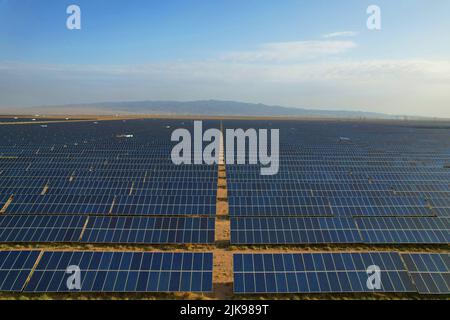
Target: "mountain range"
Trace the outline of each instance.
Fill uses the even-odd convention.
[[[211,100],[187,101],[186,102],[176,101],[144,101],[106,102],[83,104],[75,104],[44,106],[21,108],[19,113],[31,114],[62,115],[87,115],[91,114],[102,115],[156,115],[187,115],[220,116],[266,116],[281,117],[285,116],[302,117],[322,117],[345,118],[368,118],[391,119],[403,118],[403,116],[372,112],[336,110],[322,110],[301,108],[297,108],[231,101]]]

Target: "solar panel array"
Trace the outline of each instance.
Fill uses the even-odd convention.
[[[343,121],[235,121],[224,121],[224,128],[263,129],[280,129],[279,172],[275,175],[261,175],[262,165],[248,164],[250,139],[246,141],[246,165],[227,164],[227,183],[231,222],[232,244],[291,244],[314,243],[409,243],[448,244],[450,232],[450,165],[450,150],[449,127],[434,124],[357,122]],[[271,140],[266,144],[271,147]]]
[[[129,120],[73,123],[50,123],[45,129],[39,125],[0,126],[0,133],[3,137],[0,147],[0,211],[0,242],[55,242],[132,243],[212,243],[214,239],[214,219],[216,208],[217,178],[217,165],[175,165],[170,158],[172,147],[177,143],[169,141],[173,128],[193,129],[193,121],[159,120]],[[211,126],[219,126],[217,121],[205,121],[203,125],[206,129]]]
[[[98,292],[212,292],[212,278],[213,264],[212,253],[150,252],[89,251],[16,251],[0,251],[0,291],[12,292]],[[80,279],[79,285],[71,276],[78,272]]]
[[[279,172],[275,175],[261,175],[261,164],[226,165],[226,179],[231,229],[231,244],[243,245],[298,244],[450,244],[450,150],[449,127],[434,124],[357,122],[349,121],[249,121],[227,120],[222,122],[224,128],[280,129]],[[147,120],[78,122],[0,126],[0,243],[157,244],[210,244],[214,242],[218,176],[218,165],[174,165],[170,157],[175,142],[169,142],[174,128],[194,128],[191,120]],[[234,292],[239,293],[334,293],[357,292],[418,292],[424,294],[450,294],[449,253],[345,252],[234,254]],[[0,252],[0,292],[67,292],[68,266],[79,266],[81,273],[81,292],[212,292],[212,253],[188,252],[57,251],[19,250]],[[367,268],[370,264],[381,268],[381,288],[374,289],[367,287]],[[219,121],[203,121],[203,129],[220,127]]]
[[[241,294],[272,293],[346,293],[369,292],[411,292],[449,294],[449,273],[450,254],[432,254],[428,253],[414,254],[400,254],[396,252],[350,252],[329,253],[234,254],[233,259],[234,267],[234,292]],[[375,279],[373,270],[378,270],[379,282]]]

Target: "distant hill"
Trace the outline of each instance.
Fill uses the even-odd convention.
[[[47,106],[33,107],[19,110],[23,113],[33,114],[37,113],[42,114],[97,114],[101,115],[122,114],[126,115],[137,114],[182,115],[228,116],[287,116],[310,117],[364,118],[371,118],[392,119],[400,117],[381,113],[366,112],[358,111],[346,111],[318,110],[277,106],[230,101],[208,100],[201,100],[199,101],[182,102],[176,101],[141,101],[119,102],[106,102],[87,104],[78,104],[54,106]]]

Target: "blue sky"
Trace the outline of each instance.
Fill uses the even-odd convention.
[[[0,0],[0,107],[6,108],[36,105],[131,100],[174,100],[225,99],[310,108],[360,110],[450,117],[450,40],[450,0],[351,1],[199,0],[106,1],[102,0]],[[382,31],[371,31],[366,28],[366,9],[371,3],[381,7]],[[67,30],[66,25],[66,7],[75,3],[81,7],[82,30]]]

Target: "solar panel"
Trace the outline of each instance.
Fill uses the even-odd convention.
[[[90,216],[82,238],[82,242],[91,243],[125,243],[148,244],[163,244],[200,243],[205,244],[214,242],[214,237],[215,219],[211,218],[203,218],[197,217],[193,218],[177,217],[109,217]]]
[[[72,251],[46,251],[43,255],[24,291],[29,292],[70,292],[74,291],[85,292],[212,292],[212,278],[213,260],[212,253],[150,252]],[[69,290],[67,283],[69,275],[65,272],[69,266],[78,266],[80,270],[81,282],[80,289]]]
[[[65,195],[19,195],[14,197],[14,199],[6,212],[10,214],[104,214],[108,213],[113,202],[113,197],[109,196],[87,196]]]
[[[0,215],[0,242],[73,242],[78,242],[87,217],[71,215],[66,216],[36,215]]]
[[[0,291],[11,292],[21,292],[32,269],[41,251],[34,251],[24,250],[22,251],[0,251]]]
[[[428,201],[433,208],[450,208],[450,199],[448,198],[431,198],[433,199],[429,199]]]
[[[401,216],[405,217],[428,216],[434,216],[433,212],[427,205],[424,200],[417,198],[396,197],[380,198],[370,198],[354,197],[350,198],[342,197],[336,198],[331,196],[330,203],[334,215],[352,217],[383,216]]]
[[[426,294],[450,294],[450,254],[446,253],[402,253],[401,255],[419,293]]]
[[[215,215],[216,209],[216,196],[174,196],[170,197],[166,196],[121,196],[116,198],[111,211],[112,214],[121,215]]]
[[[411,281],[398,253],[388,252],[363,252],[359,253],[315,253],[293,254],[234,254],[233,258],[234,266],[234,292],[247,294],[256,293],[323,293],[362,292],[414,292],[415,288]],[[366,269],[373,265],[380,267],[380,289],[369,289],[367,284],[369,277]]]
[[[437,208],[433,210],[436,212],[436,213],[438,217],[450,217],[450,208]]]
[[[443,244],[450,243],[450,218],[425,218],[379,217],[374,218],[355,218],[355,221],[360,231],[365,243],[422,243],[426,244],[431,243]]]
[[[315,216],[331,216],[333,215],[327,199],[316,197],[263,197],[256,196],[241,197],[237,196],[233,197],[229,197],[230,216],[296,216],[314,217]]]
[[[362,239],[352,218],[277,218],[231,218],[231,244],[291,244],[314,243],[361,243]]]

